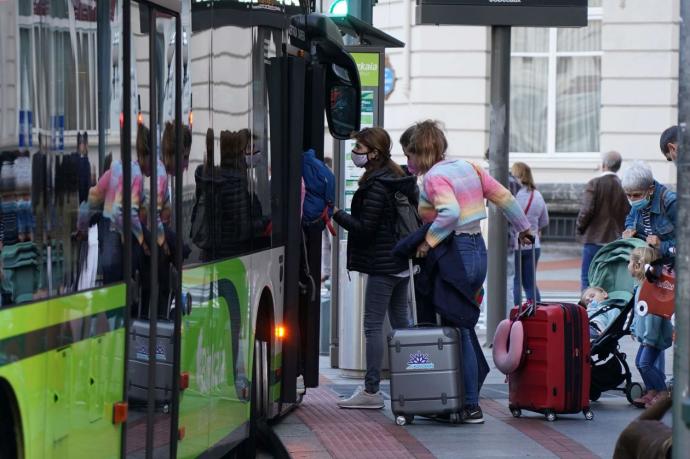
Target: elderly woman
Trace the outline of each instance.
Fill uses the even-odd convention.
[[[624,173],[622,185],[630,204],[631,209],[626,219],[623,237],[639,237],[658,250],[662,256],[673,256],[675,252],[676,194],[655,180],[649,166],[643,162],[636,162]]]

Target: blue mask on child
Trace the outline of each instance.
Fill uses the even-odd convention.
[[[629,203],[632,208],[633,209],[638,211],[646,207],[650,202],[650,197],[648,196],[644,198],[636,201],[629,200]]]

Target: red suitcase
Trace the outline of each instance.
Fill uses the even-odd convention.
[[[582,412],[589,421],[594,418],[589,406],[589,396],[591,376],[589,326],[586,309],[576,304],[560,303],[540,303],[534,308],[533,313],[522,318],[526,343],[523,362],[517,370],[508,376],[509,388],[509,407],[514,417],[520,417],[522,409],[543,413],[548,421],[555,421],[557,414]],[[517,306],[511,312],[511,319],[519,315]]]

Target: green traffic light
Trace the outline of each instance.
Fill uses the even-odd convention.
[[[331,5],[329,9],[329,14],[333,16],[347,16],[349,8],[347,0],[335,0]]]

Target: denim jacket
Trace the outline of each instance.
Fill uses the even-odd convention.
[[[652,230],[651,235],[658,236],[661,240],[660,252],[661,256],[674,256],[670,248],[675,248],[676,244],[675,235],[676,213],[676,193],[667,189],[667,187],[656,181],[654,183],[654,190],[651,202],[648,207],[650,208],[650,219]],[[650,235],[646,233],[643,222],[641,212],[633,208],[626,217],[625,226],[626,229],[635,229],[638,236],[646,237]],[[661,197],[663,193],[663,206]]]
[[[660,350],[664,350],[668,348],[672,345],[673,328],[671,321],[660,316],[649,314],[645,316],[640,316],[635,312],[631,328],[631,332],[638,342],[644,345],[651,346]],[[635,305],[639,297],[639,287],[636,287],[635,296]]]

